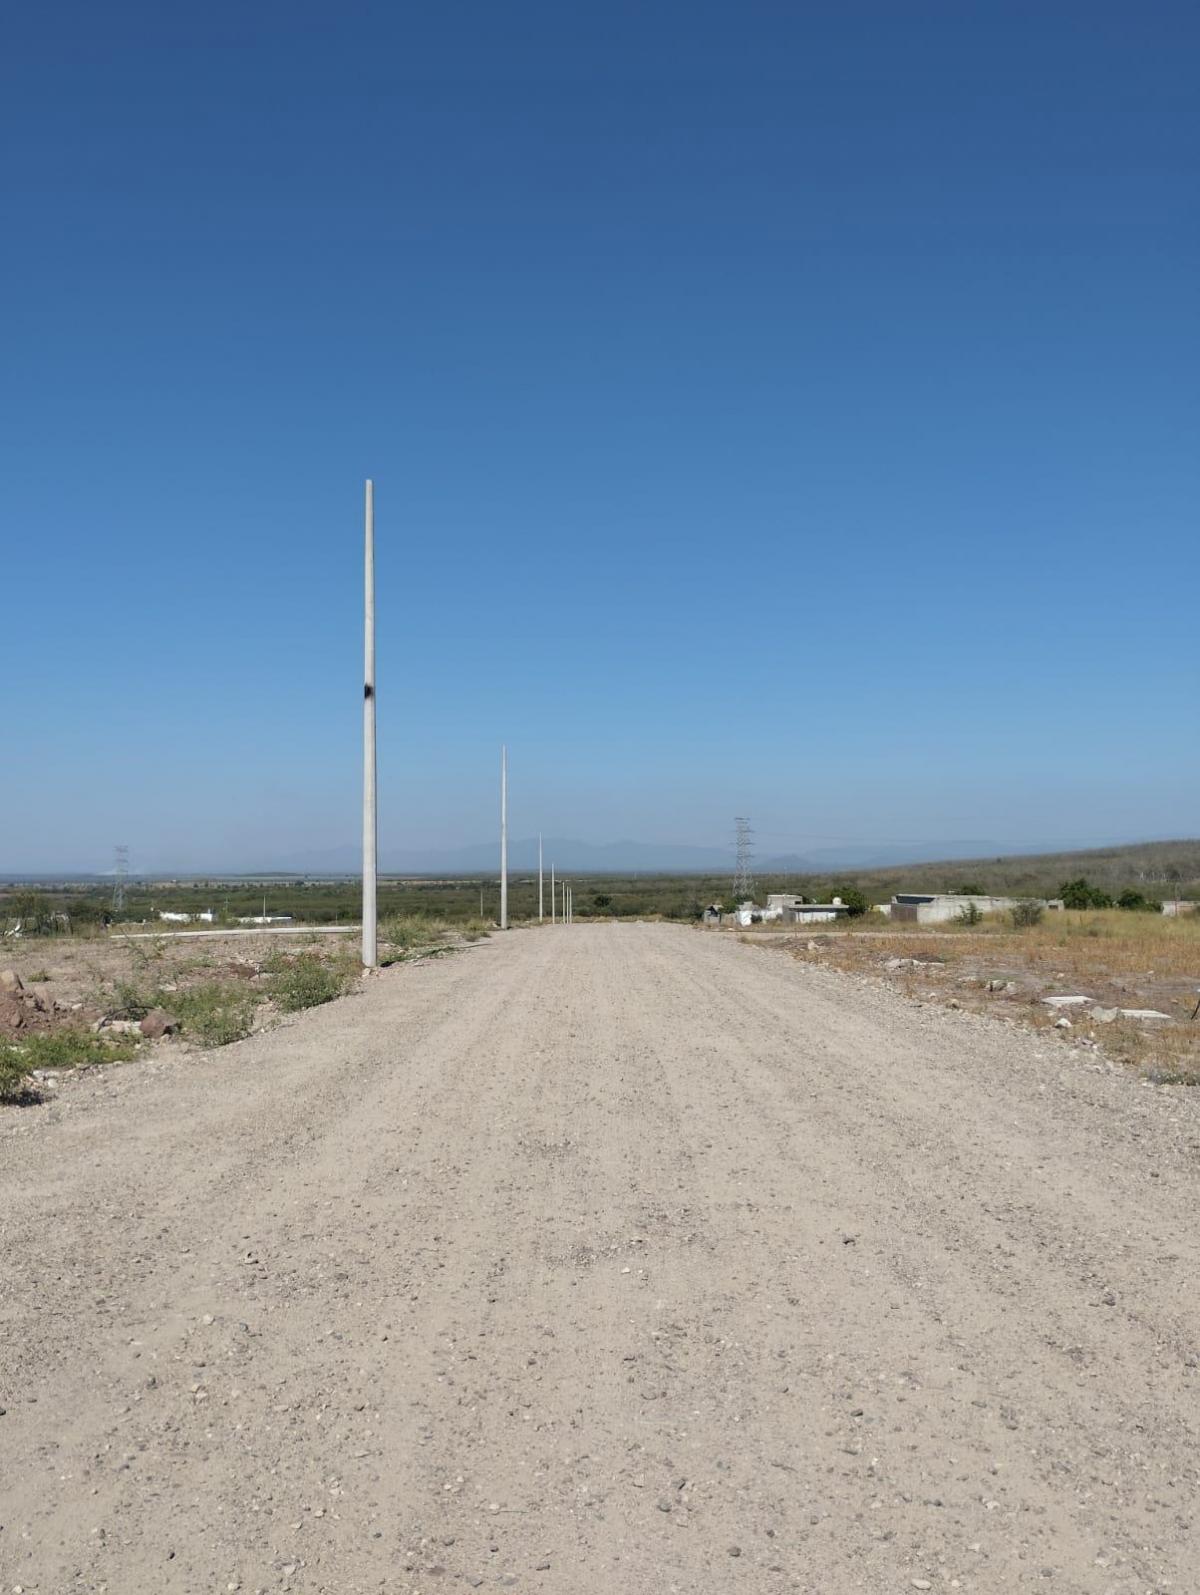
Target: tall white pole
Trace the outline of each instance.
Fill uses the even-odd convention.
[[[538,911],[539,923],[544,922],[543,876],[543,846],[541,833],[539,833],[538,843],[539,875]]]
[[[501,756],[501,848],[500,865],[501,869],[500,892],[500,926],[502,930],[508,928],[507,832],[507,753],[506,746],[502,745]]]
[[[555,867],[552,863],[551,876],[551,920],[552,924],[556,923],[556,905],[557,901],[555,879]]]
[[[375,968],[378,962],[377,933],[377,811],[374,528],[373,481],[367,479],[365,487],[364,564],[364,659],[363,750],[362,964],[367,968]]]

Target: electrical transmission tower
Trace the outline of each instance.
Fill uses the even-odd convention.
[[[753,900],[755,889],[752,867],[753,854],[751,825],[748,817],[735,817],[735,870],[733,889],[735,901],[740,902]]]
[[[125,893],[128,874],[129,850],[127,846],[119,845],[115,847],[114,885],[111,905],[114,912],[122,912],[125,907]]]

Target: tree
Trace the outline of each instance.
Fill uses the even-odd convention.
[[[1126,889],[1117,897],[1116,906],[1121,909],[1130,911],[1161,912],[1161,903],[1147,899],[1142,893],[1133,889]]]
[[[612,903],[612,899],[611,895],[603,893],[596,893],[593,898],[594,906],[598,909],[602,910],[610,908]]]
[[[957,887],[952,895],[975,896],[979,896],[986,895],[983,888],[977,884],[964,884]]]
[[[866,914],[871,906],[870,901],[860,889],[853,885],[841,885],[832,895],[840,898],[847,909],[849,918],[860,917]]]
[[[1083,876],[1061,884],[1058,894],[1063,901],[1066,908],[1080,910],[1109,908],[1113,906],[1111,896],[1099,888],[1092,886]]]

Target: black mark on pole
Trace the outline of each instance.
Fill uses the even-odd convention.
[[[370,700],[373,696],[373,687],[367,682],[364,686],[364,698]]]

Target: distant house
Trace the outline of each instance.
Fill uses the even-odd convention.
[[[259,926],[265,926],[289,924],[293,923],[293,915],[275,915],[261,914],[263,915],[238,917],[237,921],[238,925]]]
[[[994,914],[1012,911],[1022,899],[978,894],[934,893],[898,893],[892,899],[890,916],[892,920],[911,923],[932,924],[953,922],[972,907],[980,914]],[[1045,909],[1061,909],[1063,905],[1061,900],[1036,899]]]
[[[786,923],[808,923],[831,922],[846,916],[849,910],[837,896],[828,904],[808,903],[799,895],[781,893],[768,895],[766,908],[761,915],[764,921],[781,920]]]

